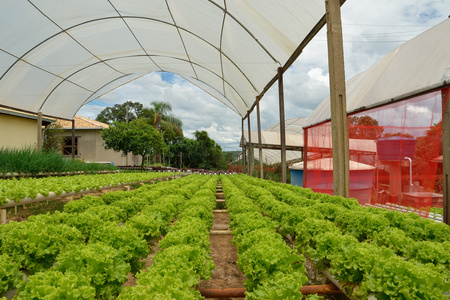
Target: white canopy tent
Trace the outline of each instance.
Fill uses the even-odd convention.
[[[325,6],[323,0],[283,1],[198,0],[194,1],[172,0],[131,0],[127,1],[111,0],[87,1],[56,0],[38,1],[15,0],[1,2],[0,9],[0,106],[13,108],[54,117],[72,119],[81,106],[122,85],[154,71],[163,71],[177,73],[208,92],[244,118],[254,103],[256,96],[263,94],[276,79],[278,66],[287,68],[299,54],[302,48],[324,24]]]

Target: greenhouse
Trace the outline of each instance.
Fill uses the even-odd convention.
[[[108,299],[245,299],[254,300],[292,299],[305,300],[447,299],[450,292],[450,109],[448,103],[450,92],[450,18],[392,51],[372,67],[346,83],[341,8],[345,1],[333,0],[276,1],[262,0],[102,0],[13,0],[0,3],[0,122],[14,138],[14,146],[32,145],[23,149],[0,149],[0,299]],[[102,148],[130,154],[142,155],[141,166],[120,169],[109,163],[88,163],[75,159],[75,151],[92,152],[77,142],[75,118],[80,109],[103,95],[154,72],[175,73],[218,100],[239,117],[243,168],[234,172],[211,168],[176,168],[163,162],[144,169],[145,154],[160,155],[167,145],[160,130],[159,110],[149,117],[129,121],[128,99],[121,121],[101,125]],[[284,76],[319,31],[325,28],[330,98],[325,99],[309,118],[285,118]],[[63,120],[64,145],[71,158],[43,148],[43,134],[50,136],[49,122]],[[269,106],[280,122],[261,131],[260,103],[271,96],[277,103]],[[303,162],[302,186],[286,184],[288,163]],[[195,148],[195,154],[216,154],[224,159],[220,147],[202,131],[207,148]],[[264,180],[264,162],[280,165],[280,180]],[[139,150],[117,149],[107,144],[112,140],[127,145],[144,144]],[[251,131],[251,113],[256,113],[257,131]],[[431,206],[443,206],[439,213],[429,213]],[[271,86],[279,86],[275,98],[270,92]],[[93,132],[92,125],[80,127]]]
[[[347,81],[348,140],[349,144],[350,176],[350,193],[362,203],[380,204],[391,203],[425,210],[430,207],[443,207],[442,118],[445,106],[448,100],[450,73],[448,66],[450,59],[450,52],[443,50],[450,46],[450,40],[447,34],[450,30],[450,18],[389,53],[366,71]],[[332,146],[329,99],[325,99],[305,122],[305,145],[306,153],[304,186],[319,191],[333,193],[333,173]]]

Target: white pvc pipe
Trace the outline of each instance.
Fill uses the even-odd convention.
[[[9,202],[0,207],[0,209],[26,204],[48,200],[59,198],[67,197],[69,196],[80,195],[102,190],[116,188],[127,185],[138,184],[141,182],[149,182],[157,180],[162,178],[154,178],[156,179],[142,181],[138,182],[125,183],[121,183],[117,185],[111,186],[102,186],[97,189],[89,190],[91,189],[82,190],[78,193],[74,191],[68,192],[63,191],[62,193],[58,195],[53,192],[49,192],[49,196],[45,196],[39,193],[36,198],[30,198],[30,197],[22,199],[18,202],[13,201],[15,200],[5,199]]]
[[[412,181],[412,162],[411,158],[407,157],[403,158],[409,160],[410,174],[410,184],[411,188],[413,186]]]

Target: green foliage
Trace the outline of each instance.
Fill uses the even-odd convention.
[[[51,191],[58,195],[64,192],[70,193],[74,191],[78,192],[89,189],[91,190],[98,189],[102,187],[112,186],[125,183],[145,181],[172,175],[168,173],[150,173],[123,173],[113,174],[91,175],[79,175],[67,177],[24,178],[20,179],[0,180],[0,204],[6,204],[8,199],[18,202],[22,199],[27,198],[36,198],[40,194],[47,197]]]
[[[307,280],[304,264],[304,257],[297,254],[287,246],[280,235],[275,232],[275,224],[269,218],[263,217],[258,206],[254,205],[249,198],[245,198],[245,194],[250,195],[250,189],[246,190],[237,188],[227,177],[221,176],[222,184],[231,221],[230,226],[234,234],[233,243],[237,245],[238,255],[238,264],[248,280],[244,283],[247,289],[246,296],[250,299],[302,299],[302,294],[298,291]],[[260,199],[263,194],[257,193],[254,197]]]
[[[422,218],[416,215],[385,210],[360,207],[354,199],[346,199],[341,197],[313,193],[311,190],[264,181],[244,175],[221,177],[233,223],[235,219],[232,211],[240,198],[246,196],[252,199],[265,215],[269,216],[280,224],[279,232],[290,233],[295,240],[296,248],[312,258],[318,268],[329,268],[330,273],[348,290],[354,298],[363,299],[372,293],[379,299],[444,299],[444,293],[449,290],[450,280],[448,247],[450,246],[450,228],[446,225]],[[243,203],[243,210],[251,211],[252,207],[247,199]],[[255,234],[255,241],[263,240],[263,234]],[[230,185],[231,180],[240,191]],[[278,205],[279,200],[289,206]],[[281,189],[294,192],[285,192]]]
[[[196,140],[185,138],[169,145],[169,151],[172,158],[172,166],[179,167],[180,160],[181,158],[184,166],[190,168],[210,169],[211,170],[218,169],[220,170],[227,169],[226,161],[222,152],[222,148],[213,140],[209,137],[206,131],[196,131],[194,134]]]
[[[170,231],[160,243],[159,246],[162,249],[166,249],[173,246],[178,245],[195,245],[205,249],[209,249],[210,245],[208,227],[209,229],[212,224],[208,226],[209,220],[205,221],[199,218],[188,216],[190,217],[181,217],[181,221],[177,221],[170,229]]]
[[[116,104],[112,107],[107,107],[104,109],[97,115],[96,120],[103,123],[111,124],[115,122],[127,122],[126,118],[128,115],[128,121],[132,121],[140,116],[144,107],[141,103],[137,102],[132,102],[130,101],[125,103],[120,104]]]
[[[68,272],[64,274],[58,271],[50,270],[49,271],[36,273],[28,278],[28,282],[23,282],[18,291],[18,299],[30,300],[37,299],[59,300],[62,299],[72,300],[85,299],[95,299],[95,289],[90,284],[90,280],[87,276]]]
[[[169,247],[163,251],[158,253],[153,259],[154,267],[161,271],[172,268],[175,266],[179,269],[193,270],[200,277],[205,280],[209,279],[211,277],[214,264],[209,256],[210,250],[199,247],[201,246],[183,244],[185,245],[174,245]]]
[[[302,282],[305,282],[305,276],[303,273],[299,272],[288,273],[284,272],[274,272],[272,276],[262,279],[259,285],[251,292],[246,292],[246,299],[253,300],[261,300],[284,299],[292,300],[296,299],[300,300],[303,299],[303,294],[299,291],[302,285]]]
[[[72,247],[58,256],[55,269],[64,273],[70,272],[81,275],[87,276],[90,280],[91,285],[95,287],[96,291],[96,297],[100,299],[114,299],[121,290],[121,285],[128,280],[127,274],[130,272],[130,265],[125,262],[120,252],[105,243],[99,242],[95,243],[90,243],[85,246]]]
[[[162,134],[152,126],[141,119],[137,119],[128,123],[118,122],[113,123],[109,128],[102,130],[101,135],[104,141],[106,149],[112,149],[116,151],[122,151],[125,153],[131,153],[142,156],[142,162],[143,164],[145,155],[153,153],[160,153],[165,151],[167,147],[164,141]]]
[[[118,169],[110,165],[93,163],[85,163],[78,160],[65,159],[61,153],[50,151],[37,151],[35,148],[29,147],[19,149],[11,148],[0,148],[0,173],[4,174],[9,173],[15,173],[36,175],[40,173],[46,173],[55,172],[59,173],[66,172],[73,172],[82,171],[88,173],[94,173],[107,170],[111,171]]]
[[[82,198],[81,199],[68,202],[64,207],[64,211],[68,213],[80,213],[85,211],[90,208],[95,206],[104,205],[104,203],[101,197],[95,196],[86,196]]]
[[[183,271],[181,272],[174,272],[177,276],[164,276],[156,274],[147,280],[140,279],[141,284],[134,287],[125,287],[123,292],[119,295],[118,300],[158,300],[162,299],[171,300],[177,300],[181,299],[186,300],[195,300],[204,299],[200,294],[200,292],[185,282],[191,283],[191,280],[186,280],[185,276],[178,276],[189,272]],[[190,278],[195,278],[195,273],[191,271]]]
[[[57,256],[61,252],[76,245],[81,245],[83,241],[81,233],[76,229],[68,226],[64,224],[54,225],[38,222],[11,222],[3,226],[0,233],[1,241],[1,248],[2,253],[6,253],[23,268],[33,273],[39,271],[46,269],[52,266]]]
[[[127,220],[127,215],[125,211],[123,209],[109,205],[98,205],[100,206],[95,206],[88,209],[85,212],[99,217],[102,221],[111,222],[123,222]]]
[[[44,151],[51,152],[49,151],[56,152],[61,152],[61,145],[64,139],[64,137],[60,135],[64,132],[64,128],[59,124],[55,122],[45,128],[43,138],[43,143],[42,147]]]
[[[141,117],[146,119],[149,124],[153,126],[159,131],[163,134],[165,142],[169,144],[181,137],[183,137],[182,126],[182,121],[171,113],[172,107],[170,103],[158,101],[152,101],[151,104],[152,108],[144,108]]]
[[[111,246],[119,252],[119,256],[123,258],[125,261],[130,263],[132,268],[132,272],[136,273],[139,269],[143,267],[143,263],[139,263],[139,259],[147,256],[150,252],[147,242],[140,236],[138,230],[132,227],[124,225],[125,226],[119,226],[114,223],[105,223],[93,230],[89,242],[102,242]]]
[[[0,294],[6,291],[11,290],[18,286],[19,283],[22,282],[23,276],[19,269],[19,265],[18,265],[6,254],[1,254],[0,257]]]

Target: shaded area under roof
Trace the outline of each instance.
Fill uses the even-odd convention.
[[[118,87],[152,72],[159,71],[176,73],[208,92],[242,117],[254,106],[256,96],[261,96],[276,79],[278,67],[288,68],[310,40],[325,23],[325,5],[323,0],[285,1],[255,0],[198,0],[194,1],[176,0],[132,0],[128,1],[110,0],[58,0],[38,1],[15,0],[0,3],[0,99],[0,106],[16,108],[59,118],[71,119],[82,106]]]

